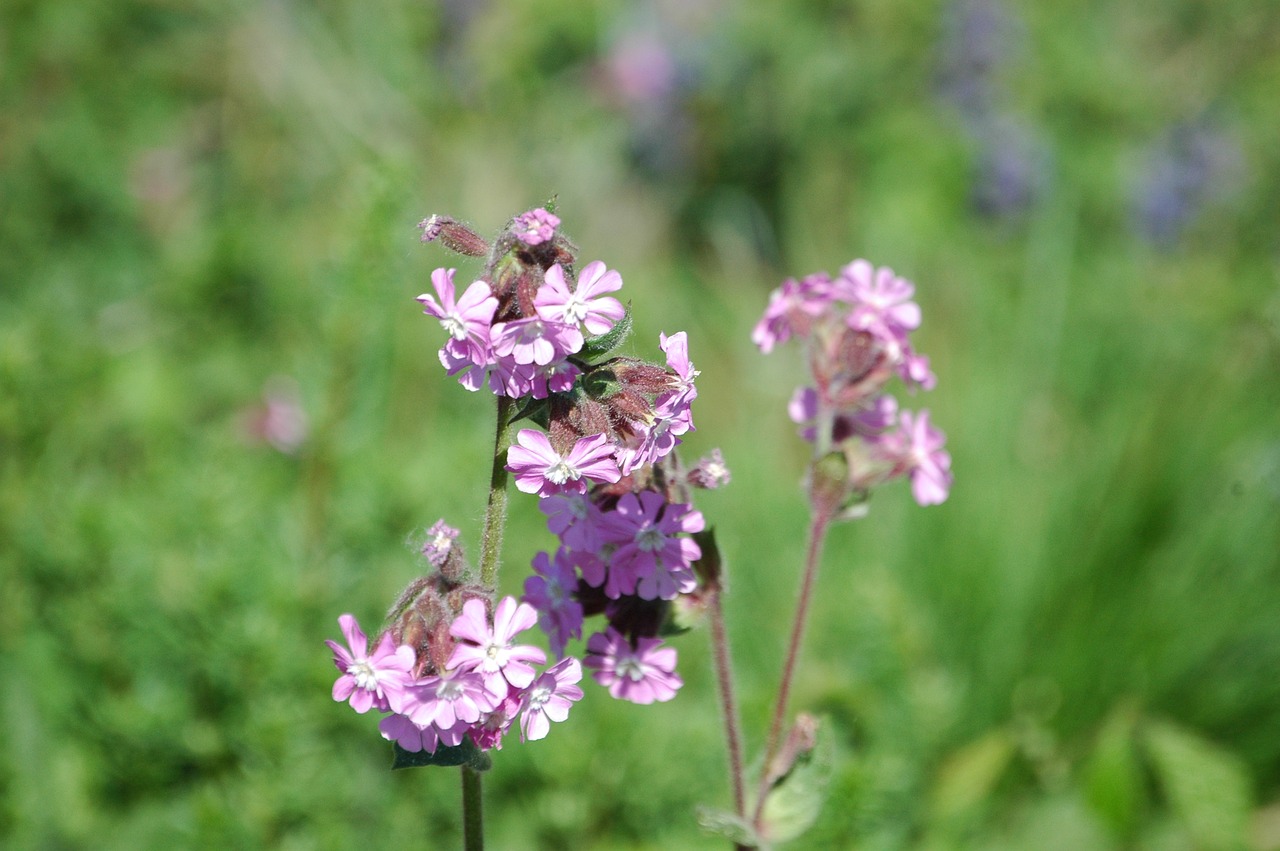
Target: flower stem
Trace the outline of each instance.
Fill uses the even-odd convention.
[[[720,587],[715,587],[710,594],[710,623],[714,662],[723,713],[735,812],[741,818],[746,819],[746,810],[740,727],[735,697],[729,646],[725,628]]]
[[[491,480],[482,536],[480,570],[480,581],[488,588],[496,590],[506,516],[508,472],[506,468],[507,448],[510,442],[514,402],[510,397],[499,396],[497,400],[497,421]]]
[[[752,820],[758,830],[767,795],[775,779],[772,775],[771,766],[780,744],[790,690],[802,641],[809,606],[826,534],[831,518],[830,511],[819,509],[814,514],[810,526],[805,568],[793,623],[792,630],[761,771],[761,779]]]
[[[484,851],[482,802],[482,783],[480,771],[464,764],[461,768],[463,811],[463,846],[466,851]]]
[[[510,397],[498,397],[497,406],[495,443],[488,501],[484,521],[481,546],[480,576],[482,584],[496,593],[506,515],[508,474],[506,467],[506,456],[510,438],[514,402]],[[461,770],[464,850],[469,851],[483,851],[482,780],[480,772],[468,765],[462,765]]]

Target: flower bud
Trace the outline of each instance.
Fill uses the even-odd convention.
[[[843,452],[832,452],[814,460],[810,468],[808,486],[810,505],[815,517],[829,520],[838,516],[842,511],[850,490],[848,478],[849,470],[848,460]]]
[[[433,215],[417,224],[422,231],[421,241],[425,243],[438,240],[449,249],[463,255],[478,257],[485,256],[489,251],[489,244],[479,234],[448,216]]]

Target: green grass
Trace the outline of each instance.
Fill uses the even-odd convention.
[[[867,257],[915,280],[926,320],[917,340],[939,375],[939,389],[917,399],[949,434],[957,485],[945,506],[919,510],[901,485],[876,494],[869,519],[833,531],[793,706],[826,716],[837,760],[830,800],[798,847],[879,849],[1050,848],[1280,848],[1273,811],[1280,792],[1280,381],[1275,212],[1279,203],[1277,14],[1263,4],[1166,2],[1143,13],[1089,4],[1027,5],[1002,97],[1041,131],[1053,153],[1044,190],[1026,213],[998,223],[974,216],[967,202],[975,150],[935,91],[943,7],[782,2],[687,15],[679,31],[698,83],[687,95],[688,160],[674,172],[636,164],[623,109],[604,95],[592,62],[627,21],[622,4],[493,4],[465,27],[432,6],[388,1],[367,5],[13,3],[0,28],[0,511],[0,838],[13,847],[455,847],[459,842],[455,771],[391,772],[375,723],[328,699],[334,673],[323,642],[345,610],[371,624],[417,569],[405,538],[444,515],[477,551],[493,406],[439,374],[437,330],[412,302],[438,264],[475,268],[416,240],[413,223],[431,211],[464,217],[485,232],[552,194],[582,254],[621,270],[637,322],[632,351],[656,358],[658,331],[688,330],[701,379],[692,454],[723,446],[735,483],[699,499],[730,564],[729,620],[751,753],[760,751],[799,567],[805,518],[798,485],[806,454],[784,414],[803,365],[794,350],[759,356],[748,332],[778,280]],[[686,688],[672,704],[619,705],[595,688],[546,742],[505,747],[485,783],[490,847],[672,848],[705,846],[692,809],[729,800],[705,636],[678,639]],[[1134,235],[1128,196],[1144,147],[1168,126],[1209,108],[1241,148],[1239,173],[1168,251]],[[298,380],[313,432],[296,458],[244,441],[240,417],[276,373]],[[530,557],[550,540],[531,501],[514,498],[502,588],[517,591]]]

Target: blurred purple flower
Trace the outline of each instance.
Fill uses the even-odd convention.
[[[1185,229],[1207,203],[1224,194],[1224,188],[1231,185],[1230,174],[1237,169],[1241,159],[1240,148],[1233,138],[1203,119],[1176,124],[1147,152],[1147,161],[1135,188],[1133,206],[1135,222],[1140,234],[1154,244],[1166,248],[1175,244]]]

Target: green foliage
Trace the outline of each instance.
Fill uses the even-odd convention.
[[[1163,791],[1174,813],[1185,825],[1197,847],[1212,851],[1235,851],[1246,847],[1246,836],[1252,801],[1249,778],[1240,760],[1200,736],[1169,723],[1152,723],[1144,729],[1143,739]]]

